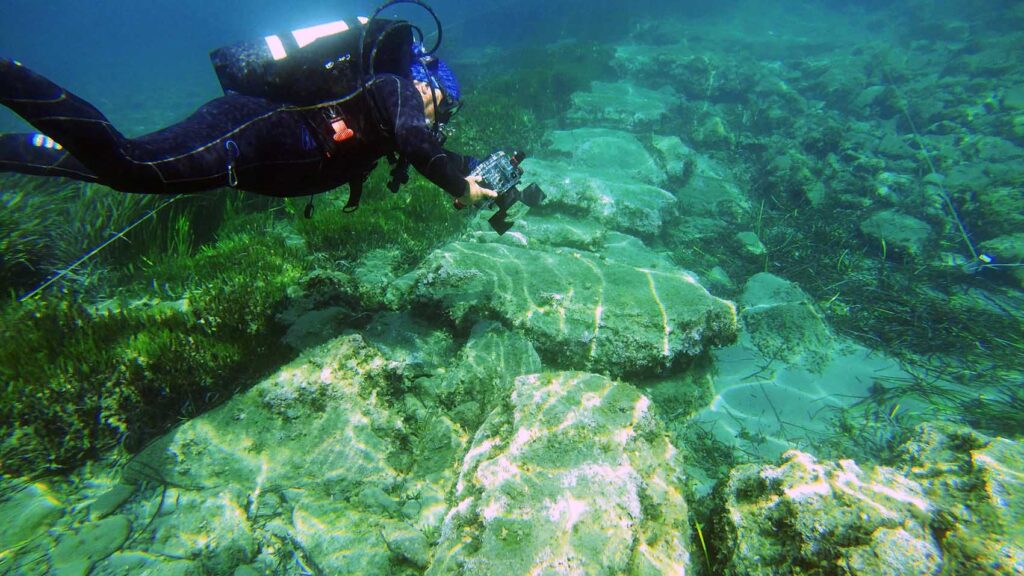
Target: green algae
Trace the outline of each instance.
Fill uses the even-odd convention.
[[[265,364],[251,360],[281,358],[274,346],[274,313],[298,276],[293,257],[274,237],[233,237],[203,250],[194,258],[175,262],[176,277],[166,280],[179,282],[176,301],[112,301],[91,307],[68,297],[5,303],[3,310],[3,347],[0,358],[5,384],[0,408],[3,412],[3,465],[5,474],[31,474],[74,466],[126,442],[138,447],[182,417],[193,415],[228,395]]]

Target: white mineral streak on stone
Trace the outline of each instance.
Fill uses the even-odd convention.
[[[623,446],[635,435],[634,428],[647,413],[650,405],[650,400],[645,396],[640,396],[634,406],[632,423],[627,427],[614,431],[612,435],[616,442]]]
[[[612,435],[614,440],[620,445],[624,446],[634,435],[633,427],[627,427],[616,431]]]
[[[930,506],[927,500],[922,497],[903,491],[899,491],[890,487],[877,483],[871,483],[865,487],[899,502],[911,504],[923,512],[930,512]]]
[[[646,275],[652,296],[659,309],[661,315],[664,335],[663,339],[662,354],[667,357],[671,355],[669,341],[669,336],[671,332],[671,328],[669,324],[667,312],[658,294],[655,283],[652,271],[647,269],[637,269]]]
[[[478,457],[489,451],[492,447],[501,445],[501,439],[494,437],[486,439],[478,445],[470,449],[465,456],[463,468],[464,471],[468,470],[468,466],[472,464]]]
[[[603,310],[604,310],[602,301],[595,306],[593,335],[591,342],[590,356],[593,357],[596,351],[596,347],[598,342],[598,337],[602,322]]]
[[[549,499],[544,500],[544,505],[548,507],[547,512],[547,516],[552,523],[559,524],[561,529],[567,533],[571,531],[573,527],[588,510],[587,504],[583,501],[574,499],[567,491],[554,502]]]
[[[514,455],[519,454],[525,445],[540,435],[540,431],[538,429],[521,427],[517,432],[509,447],[508,453]]]
[[[866,497],[862,492],[864,485],[858,477],[862,472],[852,460],[843,460],[839,461],[840,469],[833,474],[833,484],[837,490],[842,492],[855,499],[863,502],[867,505],[877,510],[883,517],[890,518],[895,518],[899,516],[897,512],[885,506]]]
[[[464,515],[469,511],[474,499],[472,496],[461,501],[458,505],[451,508],[445,516],[445,523],[450,522],[453,517],[457,515]]]
[[[539,405],[542,401],[546,403],[545,406],[558,400],[562,394],[562,389],[559,382],[557,381],[546,387],[538,389],[533,392],[533,403]],[[552,392],[557,392],[557,394],[552,394]],[[514,397],[512,401],[516,401]]]
[[[579,416],[577,410],[569,410],[563,420],[563,421],[551,429],[546,432],[550,433],[557,433],[575,424],[579,420]]]
[[[584,258],[583,261],[594,273],[600,280],[597,290],[597,301],[594,308],[594,323],[591,335],[589,357],[594,357],[598,342],[598,338],[602,324],[604,309],[604,291],[605,281],[600,268],[592,260]]]
[[[477,481],[486,489],[492,489],[500,485],[510,478],[519,476],[520,471],[517,465],[510,460],[506,454],[503,454],[495,459],[481,463],[477,470],[476,477]]]
[[[460,475],[456,485],[456,494],[462,494],[465,488],[464,483],[462,479],[467,475],[472,467],[476,465],[476,461],[490,451],[491,448],[501,445],[501,439],[493,437],[485,440],[478,445],[469,450],[463,461]]]
[[[331,382],[333,374],[333,370],[330,366],[325,366],[320,373],[320,379],[322,383],[327,383]]]
[[[786,458],[793,458],[787,465],[799,465],[812,474],[815,480],[809,483],[785,489],[785,494],[797,502],[817,495],[827,495],[831,493],[831,489],[825,476],[824,466],[817,464],[813,457],[808,454],[792,450],[783,455]]]
[[[499,495],[483,506],[481,513],[485,521],[489,521],[502,515],[505,511],[507,504],[507,500],[503,495]]]
[[[516,241],[516,243],[522,246],[528,246],[529,242],[526,236],[520,232],[512,231],[507,233],[506,238],[508,238]]]
[[[267,453],[263,452],[259,455],[260,463],[260,471],[256,479],[256,483],[250,499],[249,516],[255,517],[258,508],[258,504],[262,489],[266,481],[270,464]]]
[[[633,420],[634,424],[640,421],[647,413],[650,406],[650,400],[645,396],[641,395],[634,406]]]
[[[700,285],[698,281],[695,277],[690,274],[686,272],[682,272],[678,275],[682,280],[688,283],[696,285]]]

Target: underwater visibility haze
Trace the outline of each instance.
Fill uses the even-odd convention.
[[[430,2],[444,34],[419,1],[389,6],[380,17],[414,22],[458,81],[431,71],[458,114],[434,102],[448,149],[477,159],[526,157],[500,174],[514,188],[494,202],[458,210],[429,165],[392,193],[396,164],[383,157],[366,177],[358,210],[347,209],[350,186],[312,195],[297,184],[269,197],[224,186],[188,194],[137,194],[89,181],[25,174],[5,141],[50,158],[64,149],[53,118],[32,126],[10,109],[25,111],[23,79],[45,77],[93,105],[131,139],[174,125],[223,92],[210,50],[375,12],[375,2],[4,1],[0,34],[0,287],[0,575],[255,574],[308,575],[1023,575],[1024,561],[1024,3],[949,0],[724,2],[647,0]],[[305,134],[306,152],[332,137],[342,151],[371,124],[327,112],[319,121],[332,132]],[[263,153],[288,162],[284,141],[267,141]],[[226,168],[233,176],[251,149],[241,149]]]

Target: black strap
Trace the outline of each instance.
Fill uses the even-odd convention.
[[[358,206],[362,195],[365,176],[360,176],[349,181],[349,196],[346,204],[343,208],[343,213],[351,213],[358,209]]]
[[[409,178],[409,172],[410,163],[404,155],[400,155],[393,159],[388,157],[392,164],[390,175],[390,179],[387,185],[388,189],[393,193],[397,193],[402,185],[408,182]]]

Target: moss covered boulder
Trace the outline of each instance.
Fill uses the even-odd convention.
[[[920,426],[914,438],[903,445],[894,466],[859,467],[854,461],[820,462],[808,453],[789,450],[777,466],[743,465],[733,470],[725,487],[717,495],[720,506],[711,534],[718,552],[719,575],[756,575],[808,573],[864,575],[938,574],[1007,575],[1024,573],[1024,532],[1019,521],[1024,515],[1024,448],[1018,441],[988,437],[963,426],[949,423],[930,423]]]
[[[979,248],[992,259],[995,265],[1000,267],[995,270],[1004,271],[1015,279],[1024,288],[1024,233],[1015,233],[997,237],[982,243]]]
[[[612,375],[653,374],[683,358],[698,355],[710,347],[733,341],[737,331],[735,307],[731,303],[711,296],[690,274],[676,268],[641,268],[590,253],[567,250],[542,252],[502,245],[455,242],[432,254],[422,269],[415,291],[422,304],[443,311],[459,325],[472,326],[482,319],[495,319],[526,334],[546,361],[557,367],[604,372]]]
[[[352,335],[319,346],[220,407],[186,423],[139,455],[126,470],[126,481],[158,480],[168,487],[164,493],[147,488],[121,509],[141,527],[130,557],[117,554],[108,559],[104,574],[128,562],[136,574],[148,569],[167,569],[168,558],[190,559],[190,573],[230,574],[241,567],[268,574],[285,565],[319,574],[416,574],[429,562],[431,534],[436,534],[446,510],[444,495],[455,481],[467,437],[439,411],[424,409],[413,396],[399,398],[402,366],[385,358],[361,337]]]
[[[860,224],[861,231],[868,237],[880,243],[884,252],[892,248],[902,251],[912,256],[920,256],[927,248],[932,236],[931,227],[925,222],[896,210],[882,210],[870,216]]]
[[[537,574],[687,574],[689,565],[687,507],[681,492],[678,455],[653,415],[649,400],[633,387],[588,373],[562,373],[518,377],[510,401],[496,408],[480,428],[462,464],[461,472],[428,575],[456,574],[502,576]]]
[[[590,90],[577,92],[572,95],[572,107],[567,114],[567,120],[589,126],[601,125],[634,129],[647,129],[661,125],[667,116],[673,112],[682,104],[683,100],[671,86],[664,86],[655,91],[630,82],[609,83],[596,81],[591,83]]]
[[[880,467],[863,471],[854,461],[819,462],[810,454],[793,450],[786,453],[778,466],[743,465],[733,470],[720,497],[723,503],[713,531],[719,553],[719,575],[738,576],[797,574],[902,575],[938,575],[942,569],[941,553],[930,527],[934,511],[924,494],[922,487],[891,468]]]
[[[933,528],[942,538],[941,545],[947,573],[993,576],[1024,573],[1024,444],[1009,439],[985,436],[966,427],[948,423],[929,423],[920,427],[916,438],[903,446],[901,463],[907,470],[908,477],[921,485],[925,494],[937,511]]]
[[[538,183],[548,195],[544,210],[553,210],[577,216],[581,215],[610,229],[647,236],[657,235],[674,208],[677,199],[663,188],[672,172],[670,167],[682,161],[672,147],[653,155],[635,135],[618,130],[595,128],[581,128],[574,130],[549,132],[545,137],[546,150],[536,158],[528,158],[523,164],[527,180]]]
[[[810,297],[796,284],[769,273],[757,273],[747,281],[740,302],[742,310],[741,319],[745,329],[741,338],[745,344],[757,349],[766,358],[781,359],[791,363],[798,363],[813,371],[821,370],[829,360],[835,343],[831,331]]]
[[[573,167],[583,169],[588,173],[616,180],[630,180],[653,185],[661,185],[665,180],[664,168],[659,164],[659,157],[652,155],[636,135],[619,130],[592,127],[560,131],[552,131],[545,134],[544,142],[548,155],[572,158]]]

